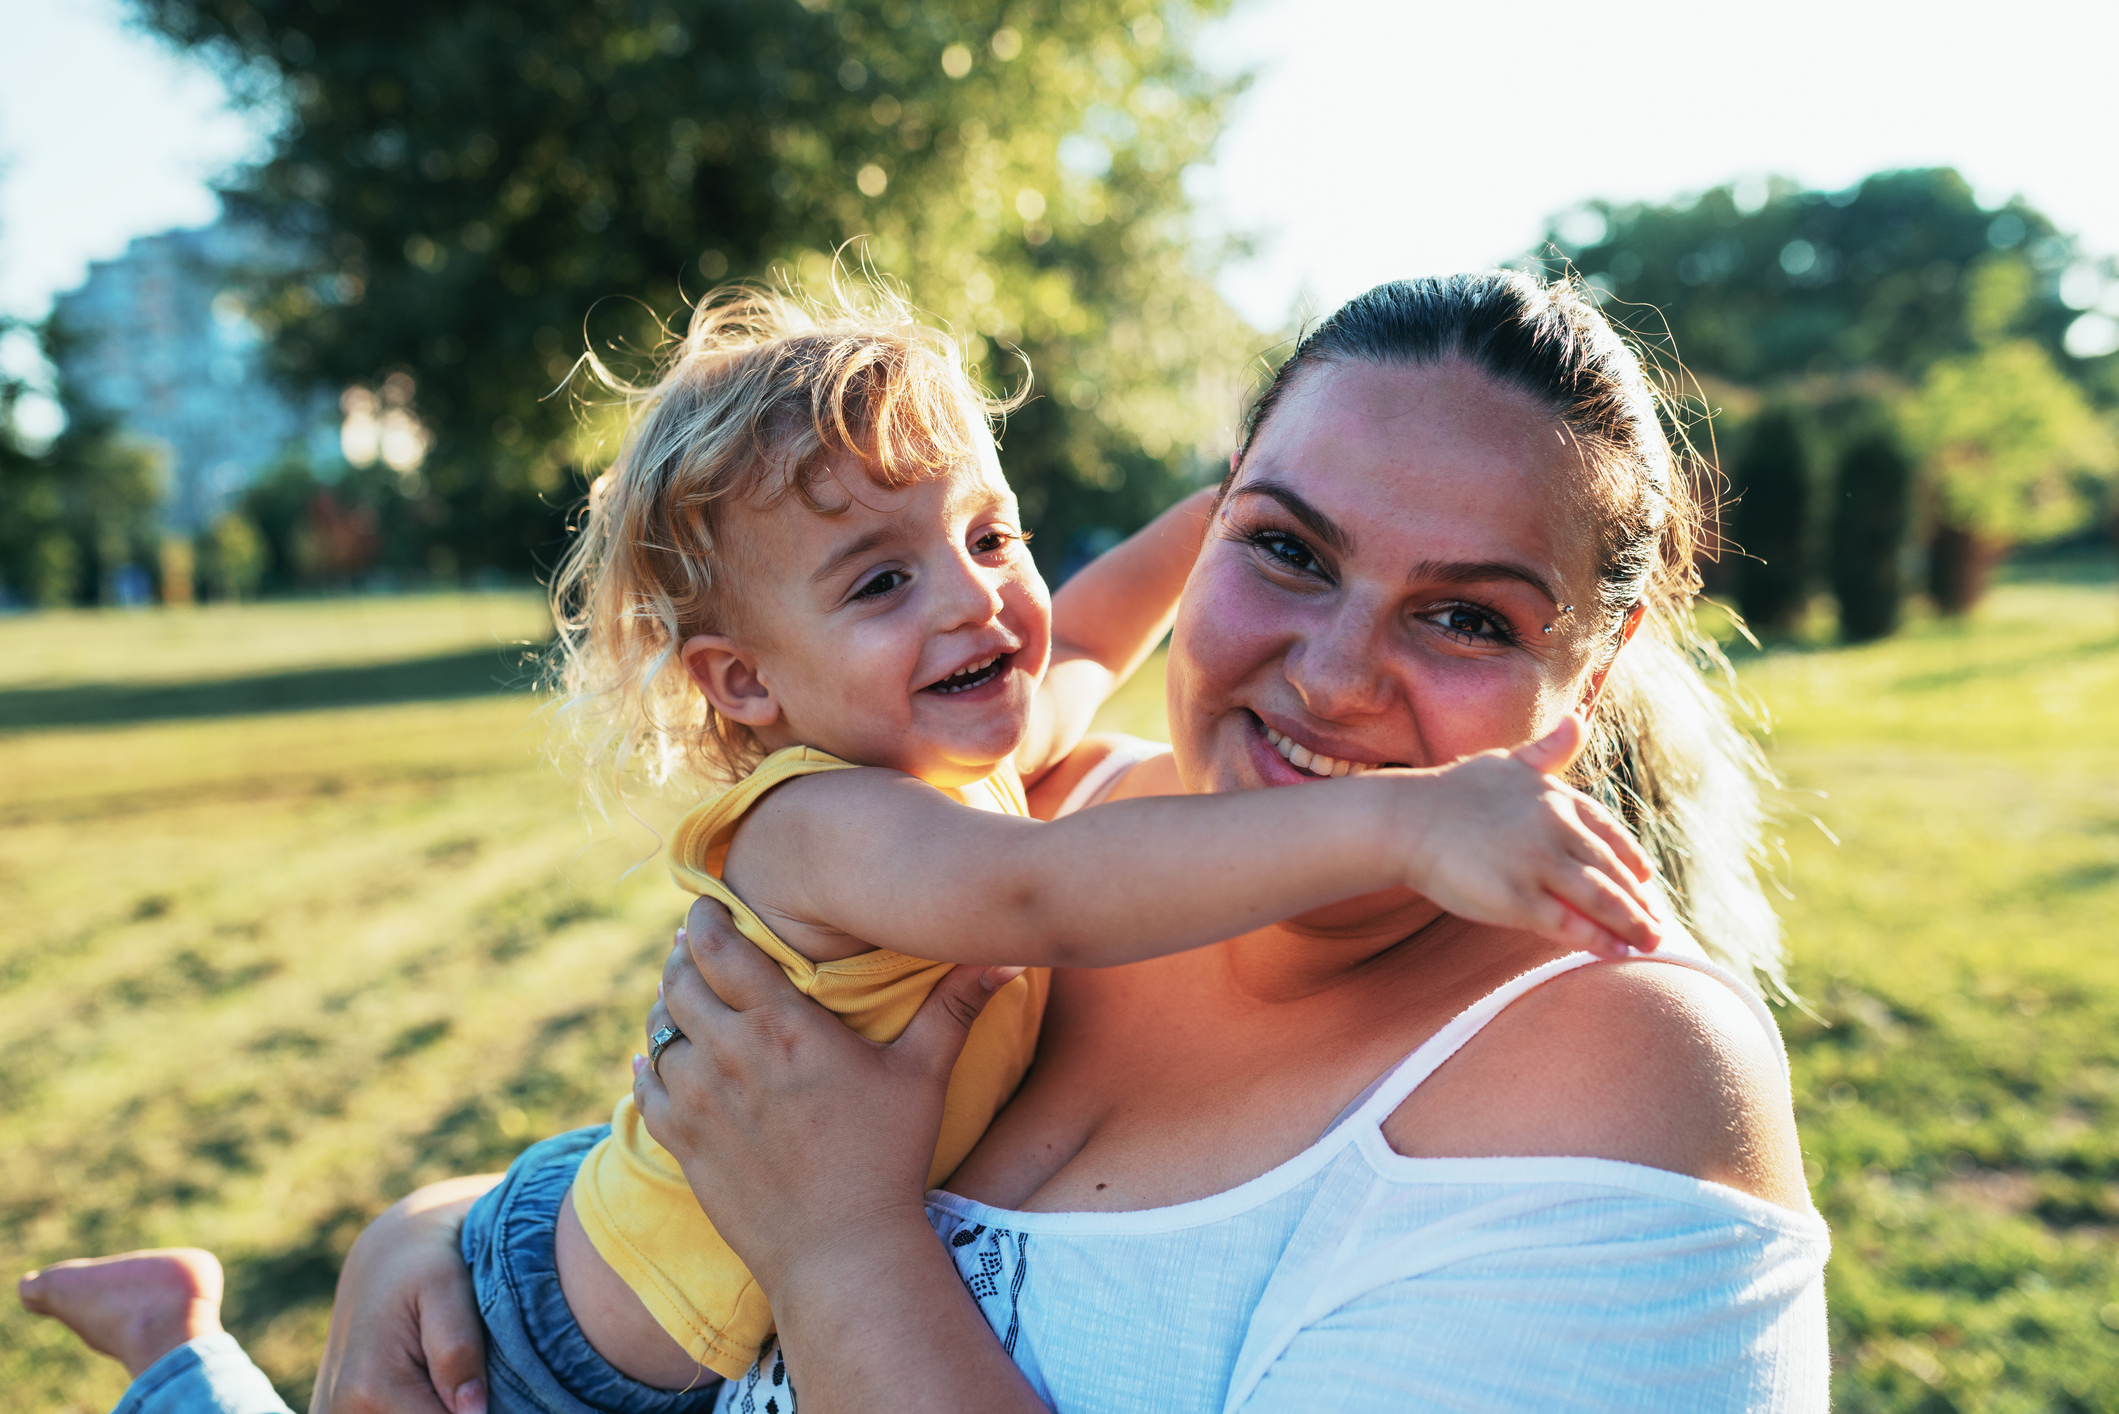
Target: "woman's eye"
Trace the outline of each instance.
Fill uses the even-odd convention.
[[[1451,605],[1424,615],[1427,620],[1461,641],[1472,643],[1508,642],[1511,636],[1507,625],[1493,614],[1471,606]]]
[[[856,600],[874,599],[889,594],[906,581],[907,576],[900,570],[887,570],[874,575],[857,589],[852,597]]]
[[[1284,532],[1260,532],[1251,537],[1251,543],[1266,554],[1287,567],[1305,573],[1318,573],[1322,567],[1315,553],[1302,541]]]

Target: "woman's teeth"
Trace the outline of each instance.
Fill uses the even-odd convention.
[[[996,666],[1004,655],[997,655],[969,666],[930,686],[929,691],[945,694],[960,692],[982,685],[997,674]]]
[[[1296,768],[1321,777],[1333,777],[1363,773],[1379,769],[1376,765],[1345,761],[1314,752],[1296,743],[1290,738],[1267,726],[1264,733],[1276,750]]]

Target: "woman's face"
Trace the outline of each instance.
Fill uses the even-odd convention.
[[[1579,452],[1562,427],[1532,400],[1459,362],[1409,368],[1355,362],[1316,365],[1298,377],[1249,448],[1182,598],[1170,653],[1169,711],[1177,765],[1188,791],[1211,792],[1299,783],[1367,765],[1431,766],[1540,735],[1599,688],[1607,656],[1596,650],[1613,626],[1597,624],[1590,509]]]

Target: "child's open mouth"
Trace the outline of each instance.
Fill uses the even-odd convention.
[[[1012,655],[1002,654],[970,665],[924,689],[924,691],[945,695],[951,695],[972,690],[988,683],[1005,671]]]

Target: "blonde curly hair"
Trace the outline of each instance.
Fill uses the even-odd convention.
[[[957,344],[919,320],[903,297],[870,289],[859,299],[836,284],[826,301],[742,286],[716,290],[700,301],[653,382],[638,387],[618,379],[591,356],[584,364],[631,408],[631,423],[613,464],[591,484],[586,511],[550,585],[556,636],[546,675],[596,793],[638,768],[657,784],[685,768],[712,782],[739,778],[763,756],[749,728],[720,717],[691,683],[678,651],[695,634],[728,631],[743,593],[731,572],[723,509],[733,498],[768,507],[792,494],[821,515],[845,509],[828,498],[829,461],[851,455],[878,486],[895,490],[939,475],[975,455],[1014,400],[996,400],[974,387]]]

